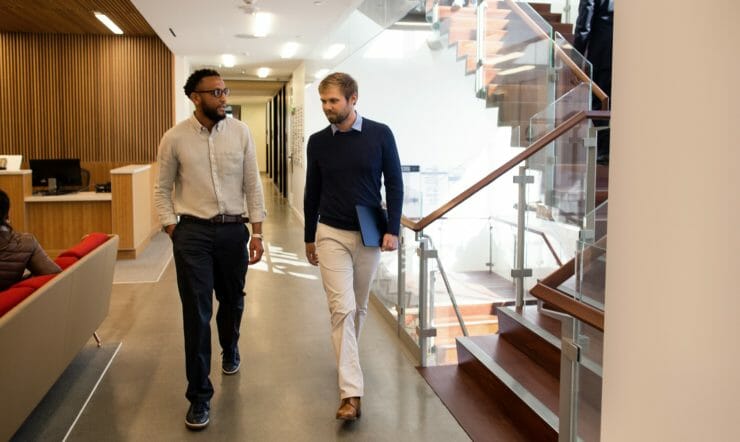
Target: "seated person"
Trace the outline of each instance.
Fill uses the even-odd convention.
[[[16,233],[8,223],[8,217],[10,206],[10,201],[8,195],[0,189],[0,290],[4,290],[22,279],[27,268],[32,275],[41,275],[61,272],[61,268],[49,258],[36,239],[31,233]]]

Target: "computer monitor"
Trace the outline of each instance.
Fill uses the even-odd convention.
[[[22,159],[22,155],[0,155],[0,170],[15,171],[19,171],[21,165]]]
[[[82,184],[80,161],[79,159],[30,159],[29,164],[32,171],[32,185],[35,187],[46,187],[50,190],[63,189],[73,189],[80,188]]]

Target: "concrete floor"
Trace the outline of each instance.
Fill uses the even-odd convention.
[[[110,313],[98,332],[106,342],[122,341],[122,347],[69,436],[70,441],[178,441],[182,440],[317,441],[345,440],[370,441],[465,441],[469,438],[415,369],[415,361],[402,346],[394,331],[371,305],[361,344],[361,358],[366,379],[362,419],[352,423],[342,423],[333,417],[339,402],[328,312],[317,269],[305,261],[302,227],[298,219],[268,181],[264,181],[269,215],[264,227],[268,252],[262,262],[248,271],[246,306],[240,343],[242,366],[240,373],[233,376],[222,376],[214,323],[212,379],[216,392],[211,404],[211,423],[207,429],[198,433],[188,431],[183,423],[187,409],[181,313],[173,262],[169,265],[159,283],[114,285]]]

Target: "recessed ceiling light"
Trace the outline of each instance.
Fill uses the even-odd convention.
[[[98,12],[94,12],[95,17],[100,21],[110,30],[115,34],[121,35],[123,32],[108,16],[102,13]]]
[[[324,78],[324,77],[330,73],[329,69],[321,69],[314,74],[314,77],[319,80]]]
[[[337,44],[333,44],[323,53],[323,58],[329,60],[334,58],[338,55],[344,50],[345,46],[346,45],[339,43],[335,43]]]
[[[297,52],[299,47],[298,43],[294,42],[288,42],[284,44],[280,53],[280,57],[286,59],[292,58]]]
[[[271,29],[272,15],[269,13],[263,12],[259,12],[254,15],[254,28],[253,33],[255,37],[264,37],[268,35]]]
[[[260,78],[265,78],[270,74],[271,70],[270,68],[264,67],[259,67],[261,68],[257,69],[257,76]]]
[[[223,54],[221,58],[222,58],[222,63],[224,67],[234,67],[236,63],[235,56],[231,54]]]

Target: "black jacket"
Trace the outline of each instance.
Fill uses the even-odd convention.
[[[578,16],[575,27],[575,42],[574,46],[580,53],[584,54],[594,67],[594,71],[602,69],[611,69],[614,0],[580,0]]]

